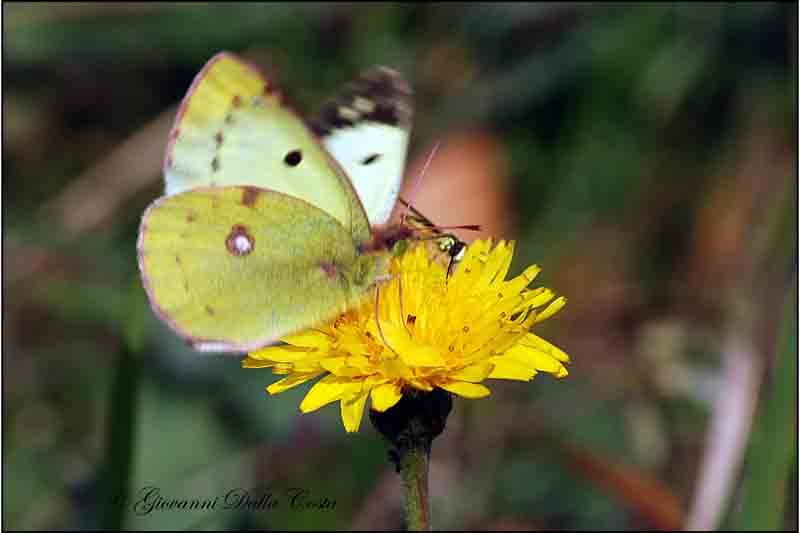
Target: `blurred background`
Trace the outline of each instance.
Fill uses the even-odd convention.
[[[163,191],[160,166],[175,108],[204,62],[220,49],[240,53],[268,71],[294,103],[309,116],[342,84],[375,63],[403,70],[415,87],[415,121],[407,177],[415,176],[436,141],[442,147],[411,200],[438,224],[482,224],[484,234],[518,240],[513,274],[533,262],[543,266],[540,282],[568,298],[567,308],[536,331],[572,355],[567,379],[541,374],[530,383],[492,381],[492,397],[477,402],[457,398],[447,429],[433,445],[431,487],[435,529],[797,529],[797,4],[332,4],[4,3],[3,104],[3,527],[14,529],[215,529],[402,528],[398,479],[387,460],[384,444],[366,420],[358,434],[345,434],[336,403],[308,416],[297,411],[308,385],[270,398],[263,389],[276,379],[269,370],[244,370],[238,357],[197,355],[152,315],[141,287],[134,250],[143,209]],[[337,502],[329,510],[157,510],[138,516],[131,505],[146,486],[158,487],[164,498],[210,499],[237,488],[282,496],[294,486]]]

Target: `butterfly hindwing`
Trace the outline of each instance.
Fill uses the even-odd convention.
[[[302,200],[273,191],[252,187],[231,186],[200,188],[160,198],[149,207],[142,220],[138,244],[139,266],[148,295],[158,315],[199,351],[249,351],[268,344],[282,336],[331,318],[361,301],[377,277],[386,271],[388,260],[387,254],[360,254],[349,232],[332,216]]]
[[[376,225],[384,223],[388,220],[398,196],[403,176],[413,114],[411,87],[397,71],[386,67],[374,67],[346,85],[336,96],[323,105],[316,118],[311,124],[312,131],[319,137],[330,154],[334,157],[350,178],[364,206],[371,224]]]

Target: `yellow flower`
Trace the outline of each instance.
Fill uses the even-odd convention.
[[[266,347],[252,353],[242,362],[246,368],[272,368],[273,373],[288,375],[266,388],[270,394],[276,394],[326,373],[310,390],[300,405],[300,410],[306,414],[334,401],[340,401],[343,424],[348,432],[358,431],[367,398],[371,395],[371,408],[383,412],[397,403],[407,388],[429,391],[438,387],[467,398],[480,398],[490,394],[490,389],[480,383],[488,378],[529,381],[539,372],[548,372],[560,378],[566,376],[569,358],[564,352],[529,331],[530,327],[556,313],[567,301],[562,297],[555,299],[549,288],[527,288],[540,270],[538,266],[530,266],[517,278],[505,280],[513,255],[513,242],[500,242],[492,249],[491,240],[480,240],[470,245],[456,271],[447,279],[445,267],[430,258],[426,245],[419,244],[400,258],[393,259],[391,267],[392,277],[358,308],[345,312],[331,323],[282,338],[286,345]]]

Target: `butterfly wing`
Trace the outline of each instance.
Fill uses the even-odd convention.
[[[388,220],[399,194],[403,176],[412,120],[412,94],[410,86],[397,71],[384,67],[373,67],[355,80],[345,85],[339,94],[323,105],[317,118],[311,124],[312,129],[320,138],[328,151],[346,172],[358,193],[372,225],[383,224]]]
[[[385,273],[388,266],[388,253],[361,255],[351,235],[334,217],[302,200],[273,191],[251,187],[231,186],[196,189],[158,199],[146,211],[141,226],[138,247],[140,269],[149,298],[156,313],[196,349],[206,351],[249,351],[273,342],[282,336],[326,320],[359,303],[377,277]]]
[[[166,193],[171,195],[199,187],[211,186],[248,185],[274,190],[303,200],[327,212],[347,229],[358,243],[370,239],[369,221],[358,197],[346,175],[297,115],[283,103],[277,89],[252,66],[234,54],[223,52],[210,59],[195,79],[181,105],[171,134],[164,165]]]

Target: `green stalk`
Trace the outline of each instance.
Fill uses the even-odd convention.
[[[370,419],[377,431],[382,434],[392,448],[389,455],[401,479],[405,522],[408,531],[431,531],[431,518],[428,485],[429,461],[432,441],[444,430],[447,418],[452,407],[452,398],[449,392],[439,389],[428,392],[405,390],[401,399],[396,405],[382,413],[370,409]]]
[[[124,338],[111,389],[107,424],[105,465],[101,485],[99,508],[101,529],[118,530],[123,529],[126,509],[130,494],[130,485],[134,448],[135,407],[140,373],[139,355],[143,344],[143,315],[144,305],[142,288],[137,276],[129,297],[129,317],[124,326]]]
[[[771,384],[762,406],[751,438],[742,490],[741,506],[733,516],[733,528],[739,530],[780,530],[785,527],[784,516],[789,478],[797,460],[797,327],[796,286],[789,292],[790,297],[784,309],[777,350],[776,364],[771,374]]]
[[[407,531],[430,531],[430,507],[428,489],[428,482],[430,442],[427,447],[421,445],[407,451],[398,463],[399,472],[402,482],[402,489],[404,500],[404,513]]]

